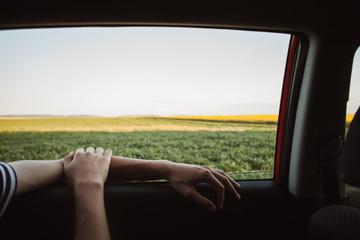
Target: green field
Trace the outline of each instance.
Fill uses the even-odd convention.
[[[114,155],[144,159],[167,159],[172,161],[204,165],[223,170],[238,179],[251,178],[267,178],[272,177],[275,151],[276,124],[272,123],[235,121],[207,120],[201,120],[158,118],[41,118],[37,119],[30,118],[26,119],[0,119],[0,161],[10,161],[32,159],[58,159],[80,147],[99,146],[112,149]]]

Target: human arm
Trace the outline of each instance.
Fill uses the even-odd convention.
[[[64,172],[68,185],[73,189],[75,201],[76,213],[76,230],[75,239],[78,240],[87,239],[85,240],[100,239],[105,240],[110,238],[107,222],[104,201],[104,183],[107,178],[112,151],[107,150],[103,156],[103,148],[97,148],[96,150],[90,146],[84,153],[84,149],[78,149],[73,158],[73,159],[64,159]]]
[[[28,192],[36,190],[53,184],[62,182],[64,178],[63,175],[63,166],[62,162],[66,159],[70,159],[73,157],[73,153],[61,159],[57,160],[22,160],[8,163],[14,170],[16,174],[17,182],[17,186],[15,191],[15,195],[19,195]]]
[[[218,209],[222,209],[226,191],[230,192],[231,195],[240,200],[240,196],[236,190],[241,186],[222,171],[212,169],[205,166],[200,166],[188,164],[175,163],[165,160],[144,160],[121,157],[113,156],[111,162],[109,172],[109,180],[112,182],[116,182],[140,180],[167,179],[172,187],[182,195],[210,211],[215,211],[216,207],[210,200],[200,195],[195,188],[199,182],[207,182],[217,193],[218,200],[216,205]]]

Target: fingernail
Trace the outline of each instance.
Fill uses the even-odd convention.
[[[214,205],[209,205],[208,209],[209,209],[210,212],[215,212],[216,208]]]

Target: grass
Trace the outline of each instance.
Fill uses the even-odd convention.
[[[273,168],[274,156],[275,131],[246,131],[238,132],[222,131],[218,132],[214,131],[141,131],[139,132],[120,132],[116,133],[112,132],[15,132],[11,133],[7,132],[0,133],[0,161],[9,162],[7,161],[34,159],[57,159],[61,158],[70,152],[80,147],[85,148],[89,146],[95,147],[99,146],[112,149],[115,155],[144,159],[166,159],[177,162],[205,165],[232,173],[236,174],[254,172],[268,171],[272,172]]]
[[[190,117],[134,117],[112,118],[87,117],[67,118],[0,118],[0,160],[5,162],[32,159],[59,159],[80,147],[85,148],[89,146],[109,148],[113,150],[114,155],[144,159],[166,159],[176,162],[204,165],[223,170],[236,179],[245,179],[272,178],[273,174],[277,123],[277,115],[268,115],[264,116],[212,116]],[[347,116],[347,121],[351,120],[353,116]]]

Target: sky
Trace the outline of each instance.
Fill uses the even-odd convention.
[[[10,30],[0,31],[0,115],[26,115],[30,114],[49,115],[141,116],[181,116],[278,114],[283,77],[290,36],[285,34],[227,30],[184,28],[152,27],[103,27],[101,28],[77,28]]]

